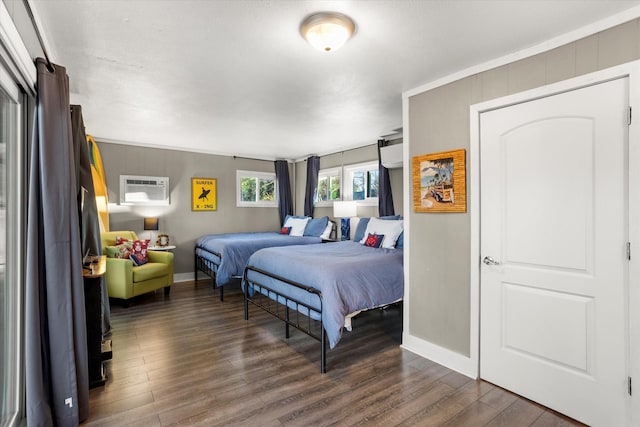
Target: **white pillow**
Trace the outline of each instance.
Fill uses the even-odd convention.
[[[285,221],[284,227],[291,227],[291,231],[290,231],[289,235],[294,236],[303,236],[306,226],[310,218],[296,218],[290,217]]]
[[[397,240],[403,229],[403,220],[383,220],[376,218],[371,218],[365,231],[364,236],[360,243],[364,244],[369,234],[380,234],[384,235],[381,247],[384,248],[394,248]]]
[[[334,223],[332,221],[328,221],[327,226],[323,232],[320,236],[320,238],[324,239],[328,239],[330,238]]]

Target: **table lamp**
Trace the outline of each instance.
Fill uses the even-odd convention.
[[[341,219],[341,240],[350,240],[350,218],[357,216],[357,202],[353,201],[333,201],[334,217]]]
[[[151,231],[157,231],[159,228],[159,218],[157,217],[147,217],[149,218],[144,218],[144,230],[146,231],[150,231],[149,236],[150,234],[150,242],[152,239],[152,235]]]

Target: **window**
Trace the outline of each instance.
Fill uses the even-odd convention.
[[[0,249],[0,396],[2,396],[0,407],[0,425],[16,425],[23,414],[24,377],[22,336],[24,329],[22,321],[23,293],[24,280],[21,273],[24,269],[25,213],[24,209],[25,179],[26,167],[24,138],[25,96],[5,70],[0,65]]]
[[[276,178],[275,173],[245,171],[237,170],[237,207],[277,207],[277,197]]]
[[[319,170],[318,183],[318,187],[316,205],[321,206],[325,205],[329,207],[334,200],[341,200],[341,168],[332,168],[332,169]]]
[[[344,195],[343,200],[354,200],[363,201],[363,204],[377,204],[378,192],[378,177],[379,173],[378,162],[369,162],[367,163],[355,164],[344,167],[345,184],[343,189]]]

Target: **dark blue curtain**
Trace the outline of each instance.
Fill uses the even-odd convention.
[[[286,215],[293,215],[293,208],[290,183],[288,162],[285,160],[275,160],[275,171],[278,184],[279,198],[279,206],[278,204],[281,227],[283,225]]]
[[[88,417],[88,393],[89,387],[81,240],[77,198],[78,182],[76,176],[75,153],[72,136],[68,78],[64,67],[53,65],[53,71],[47,70],[47,62],[40,58],[36,61],[37,75],[37,105],[31,154],[28,215],[25,305],[26,425],[59,426],[74,426]]]
[[[320,163],[320,158],[317,156],[310,156],[307,160],[307,170],[306,185],[304,209],[304,215],[312,217],[313,215],[314,205],[317,193],[318,178]]]
[[[380,140],[379,139],[378,144],[379,172],[379,191],[378,195],[379,213],[380,217],[384,216],[395,215],[392,192],[390,182],[388,169],[382,165],[381,155],[381,147],[386,145],[388,141]]]

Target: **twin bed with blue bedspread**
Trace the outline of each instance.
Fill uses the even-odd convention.
[[[340,339],[345,322],[352,313],[392,304],[403,298],[403,248],[397,247],[398,239],[402,233],[402,221],[392,219],[384,221],[372,218],[362,237],[357,232],[354,240],[320,245],[303,246],[294,248],[275,247],[258,250],[248,259],[243,278],[243,289],[245,296],[245,319],[248,319],[250,303],[263,309],[284,321],[286,337],[288,337],[290,325],[321,341],[321,372],[326,372],[326,345],[333,349]]]
[[[316,219],[288,216],[283,225],[283,229],[290,225],[287,235],[283,232],[260,232],[211,234],[200,237],[196,242],[194,250],[194,268],[195,280],[198,281],[198,271],[203,272],[212,279],[213,287],[220,287],[220,299],[223,299],[223,286],[235,279],[241,278],[248,258],[259,249],[273,247],[316,244],[322,242],[324,232],[331,224],[326,216]]]

